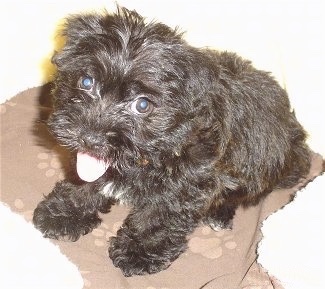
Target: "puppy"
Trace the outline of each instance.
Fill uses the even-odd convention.
[[[67,179],[57,183],[52,192],[41,201],[34,212],[33,223],[47,238],[65,238],[74,241],[100,224],[99,212],[106,213],[116,200],[129,205],[133,208],[114,238],[110,238],[109,255],[115,266],[120,268],[125,276],[153,273],[166,269],[186,248],[187,237],[200,223],[208,224],[215,229],[230,229],[236,207],[254,205],[276,188],[290,187],[306,176],[310,166],[310,154],[305,142],[306,134],[291,110],[287,94],[268,73],[254,68],[249,61],[243,59],[233,53],[194,48],[184,41],[181,34],[161,23],[148,23],[134,11],[119,7],[116,14],[100,14],[78,15],[68,18],[63,34],[66,38],[65,46],[53,56],[53,61],[57,67],[54,94],[55,101],[54,110],[49,120],[49,129],[60,143],[70,149],[76,157],[76,169],[79,179]]]

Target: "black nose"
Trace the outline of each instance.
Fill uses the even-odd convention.
[[[104,142],[101,135],[93,133],[91,134],[86,134],[81,136],[81,141],[82,145],[86,147],[88,149],[99,149],[104,146],[103,145]]]

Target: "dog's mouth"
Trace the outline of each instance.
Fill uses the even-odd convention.
[[[102,176],[110,166],[110,163],[101,159],[99,159],[86,153],[80,152],[78,152],[77,155],[77,164],[76,164],[78,176],[83,180],[87,182],[92,182],[96,180]]]

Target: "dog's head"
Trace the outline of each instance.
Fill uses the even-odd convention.
[[[56,87],[54,91],[55,101],[55,108],[49,123],[50,129],[62,144],[69,147],[78,153],[80,163],[91,165],[96,159],[104,171],[109,165],[121,170],[125,166],[144,165],[154,161],[155,165],[179,156],[197,140],[199,130],[208,130],[212,101],[201,96],[208,94],[211,87],[211,71],[208,67],[207,56],[186,44],[179,33],[160,23],[145,23],[144,19],[135,12],[120,7],[115,15],[79,15],[69,18],[63,33],[66,38],[66,43],[62,50],[54,55],[53,60],[57,67]]]

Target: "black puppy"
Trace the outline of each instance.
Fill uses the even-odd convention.
[[[54,111],[49,121],[50,130],[60,143],[75,152],[77,173],[82,181],[65,180],[57,183],[54,189],[36,208],[33,220],[35,225],[46,237],[76,240],[82,235],[86,234],[101,223],[98,212],[108,212],[114,200],[131,205],[132,210],[115,236],[110,239],[109,255],[115,266],[120,267],[126,277],[135,274],[154,273],[167,268],[186,248],[187,237],[201,222],[211,225],[214,229],[231,228],[232,219],[238,206],[255,204],[275,188],[291,186],[306,176],[310,166],[309,150],[305,143],[305,133],[291,111],[287,94],[268,73],[255,69],[249,62],[232,53],[193,48],[186,43],[178,32],[160,23],[147,23],[135,12],[119,7],[117,14],[78,15],[68,18],[63,34],[66,38],[66,45],[52,58],[57,67]]]

